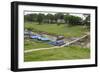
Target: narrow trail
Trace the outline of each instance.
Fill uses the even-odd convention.
[[[89,34],[88,34],[86,35],[85,35],[79,38],[69,42],[61,46],[57,46],[48,48],[41,48],[28,50],[25,50],[24,53],[29,53],[30,52],[42,50],[51,49],[61,48],[62,47],[69,46],[69,45],[74,43],[82,39],[86,38]]]
[[[56,47],[45,48],[41,48],[28,50],[24,51],[24,53],[26,53],[34,51],[43,50],[50,49],[59,48],[59,46],[54,46]]]

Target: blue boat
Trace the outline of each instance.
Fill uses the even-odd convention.
[[[63,40],[57,40],[59,41],[49,42],[49,44],[56,46],[60,46],[65,44]]]
[[[37,39],[43,41],[49,41],[49,38],[43,37],[39,35],[34,35],[30,37],[33,39]]]

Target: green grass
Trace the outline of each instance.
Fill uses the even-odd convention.
[[[33,39],[25,39],[24,42],[24,49],[27,50],[31,49],[44,48],[51,47],[53,46],[48,44],[48,43],[40,41]]]
[[[56,24],[40,24],[40,25],[36,23],[29,22],[25,22],[25,28],[26,28],[30,27],[40,31],[42,31],[55,34],[60,35],[64,35],[66,37],[79,37],[83,35],[85,35],[83,34],[89,30],[86,29],[82,27],[84,26],[78,26],[80,25],[75,26],[71,26],[71,27],[66,26],[66,24],[62,24],[59,26]]]
[[[24,56],[24,60],[25,62],[32,61],[42,61],[55,60],[65,60],[78,59],[86,59],[90,58],[90,49],[88,48],[82,48],[78,46],[68,46],[70,47],[66,47],[54,49],[43,50],[31,52],[29,53],[25,53]]]
[[[24,60],[25,62],[32,61],[41,61],[56,60],[63,60],[78,59],[86,59],[90,58],[90,49],[88,48],[84,48],[77,46],[68,46],[70,47],[65,47],[52,49],[44,50],[37,51],[26,53],[24,55]],[[80,25],[69,27],[64,24],[62,24],[59,26],[56,25],[58,24],[40,24],[40,25],[36,23],[29,22],[25,22],[25,28],[31,27],[31,28],[41,31],[51,33],[58,35],[64,35],[66,37],[78,37],[82,36],[87,32],[89,31],[85,28],[82,27],[84,26],[78,26]],[[52,47],[52,45],[50,45],[45,42],[35,40],[29,39],[28,40],[24,40],[24,46],[25,50],[33,49],[42,48]]]

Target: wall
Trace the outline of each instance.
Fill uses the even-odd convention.
[[[10,67],[10,28],[11,30],[10,23],[11,20],[10,16],[11,18],[10,13],[10,2],[14,0],[0,0],[0,73],[11,73],[10,69],[9,71]],[[100,7],[100,2],[99,0],[23,0],[25,1],[39,2],[52,3],[56,3],[67,4],[71,4],[86,5],[92,5],[97,6],[99,7],[98,10]],[[37,71],[34,72],[39,73],[56,73],[54,72],[58,73],[62,73],[60,72],[67,73],[65,72],[70,73],[89,73],[93,72],[94,73],[98,73],[99,71],[100,65],[99,67],[83,68],[66,69],[54,70]],[[97,13],[100,13],[100,9],[99,12]],[[100,33],[99,36],[97,37],[100,37]],[[100,50],[99,48],[98,53]],[[100,16],[100,14],[97,15]],[[100,18],[99,16],[98,20]],[[31,70],[30,73],[32,73]],[[17,1],[19,0],[15,0]],[[24,1],[22,0],[20,0],[22,1]],[[99,38],[98,40],[100,40]],[[100,25],[99,26],[100,28]],[[99,54],[100,56],[100,53]],[[100,58],[99,59],[100,61]]]

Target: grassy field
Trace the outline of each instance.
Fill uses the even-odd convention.
[[[40,25],[36,23],[28,22],[25,23],[25,28],[31,27],[32,28],[37,29],[37,30],[51,33],[59,35],[64,35],[66,37],[79,37],[83,35],[85,35],[83,34],[89,30],[86,29],[82,27],[84,26],[77,26],[69,27],[64,24],[59,25],[59,26],[56,24],[40,24]]]
[[[55,60],[65,60],[78,59],[85,59],[90,58],[90,49],[88,48],[82,48],[78,46],[68,46],[70,47],[65,47],[56,49],[52,49],[44,50],[36,51],[28,53],[25,53],[24,60],[25,62],[32,61],[42,61]]]
[[[63,60],[78,59],[85,59],[90,58],[90,49],[88,48],[84,48],[77,46],[68,46],[70,47],[65,47],[56,49],[52,49],[44,50],[37,51],[26,53],[24,55],[24,60],[25,62],[32,61],[40,61],[55,60]],[[25,23],[25,28],[31,27],[32,28],[37,30],[46,32],[55,34],[60,35],[64,35],[66,37],[78,37],[83,36],[86,32],[90,31],[85,28],[82,27],[84,26],[78,26],[80,25],[69,27],[64,24],[63,24],[59,26],[56,24],[40,24],[40,25],[36,23],[26,22]],[[24,43],[24,49],[27,50],[31,49],[44,48],[51,47],[54,45],[49,45],[48,43],[40,41],[29,39],[26,40],[25,38]]]

